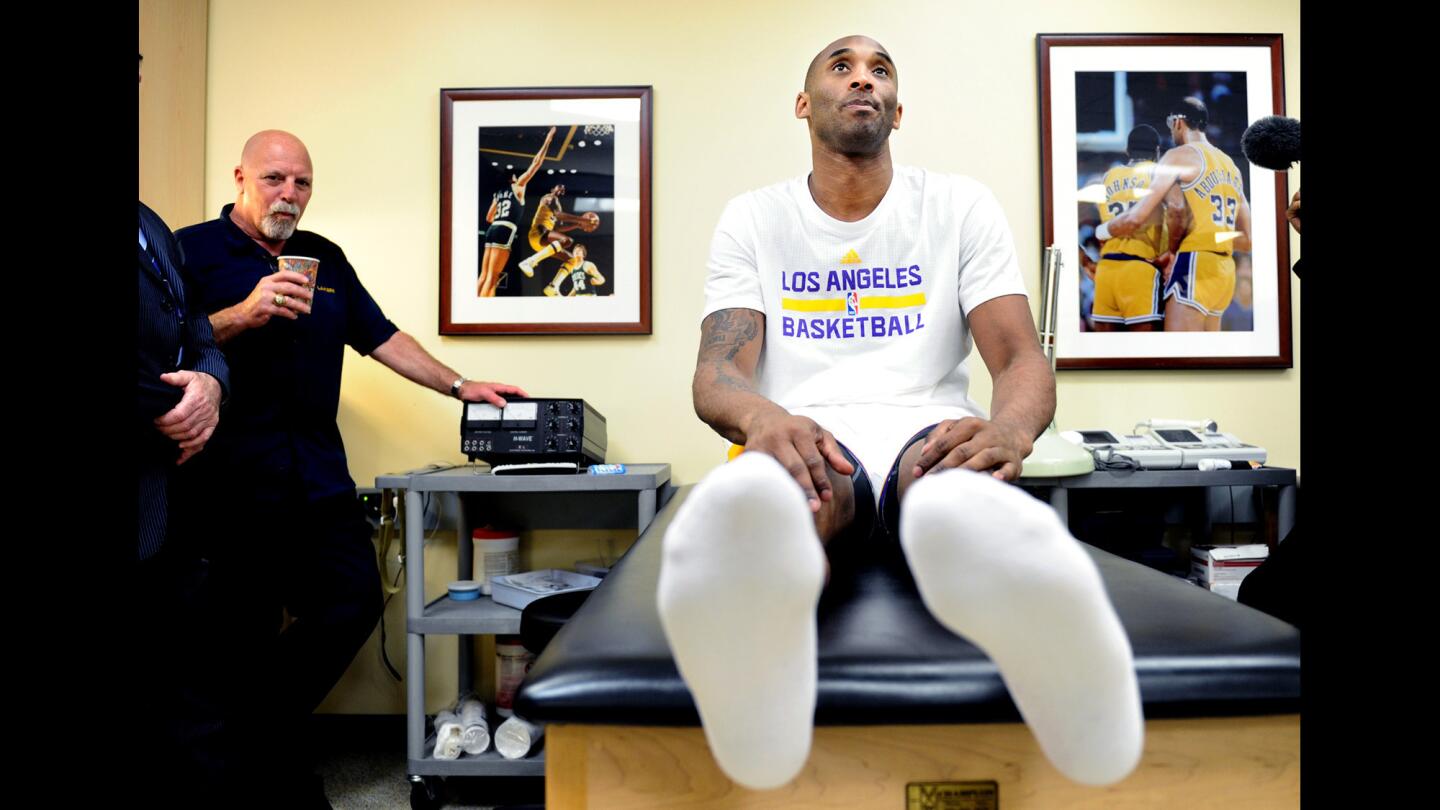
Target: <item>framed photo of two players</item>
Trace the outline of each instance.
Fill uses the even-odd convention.
[[[1285,174],[1252,165],[1242,151],[1241,136],[1250,124],[1269,115],[1285,115],[1281,35],[1041,35],[1037,37],[1040,82],[1044,243],[1061,249],[1062,265],[1057,302],[1057,366],[1062,369],[1149,368],[1284,368],[1292,366],[1289,239],[1284,210],[1289,201]]]
[[[651,87],[448,89],[441,90],[440,334],[543,334],[650,333],[650,237]]]

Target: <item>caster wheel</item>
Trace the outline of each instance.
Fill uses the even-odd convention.
[[[441,803],[436,779],[432,777],[411,777],[410,804],[412,810],[439,810]]]

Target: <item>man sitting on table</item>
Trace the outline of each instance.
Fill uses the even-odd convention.
[[[693,393],[697,415],[747,452],[705,476],[666,530],[658,591],[659,615],[678,667],[694,697],[712,753],[731,779],[754,788],[776,788],[796,777],[808,757],[817,689],[815,608],[834,556],[857,544],[900,543],[927,608],[943,625],[975,642],[993,659],[1024,718],[1055,767],[1076,781],[1106,785],[1127,775],[1139,760],[1144,727],[1130,647],[1092,560],[1048,507],[1009,484],[1054,413],[1054,380],[1036,337],[1008,225],[996,198],[976,180],[892,164],[887,137],[901,122],[895,61],[873,38],[854,36],[832,42],[812,58],[794,113],[810,125],[811,173],[736,198],[725,208],[713,238]],[[967,357],[972,337],[995,381],[990,418],[968,397]]]

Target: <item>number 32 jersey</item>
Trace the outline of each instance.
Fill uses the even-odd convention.
[[[1104,175],[1105,202],[1097,204],[1102,222],[1109,222],[1137,204],[1153,185],[1156,163],[1147,159],[1130,164],[1113,168]],[[1160,246],[1164,225],[1162,212],[1158,207],[1148,221],[1128,237],[1114,237],[1106,241],[1102,247],[1102,254],[1127,254],[1143,259],[1153,259],[1162,252]]]
[[[509,187],[497,192],[493,195],[496,207],[494,223],[507,223],[513,226],[517,225],[523,205],[518,198],[515,185],[511,183]]]

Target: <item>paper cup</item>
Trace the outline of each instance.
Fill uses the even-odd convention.
[[[290,271],[300,273],[308,278],[308,286],[311,291],[315,289],[318,270],[319,260],[314,258],[301,256],[287,256],[277,256],[277,266],[280,271]]]

